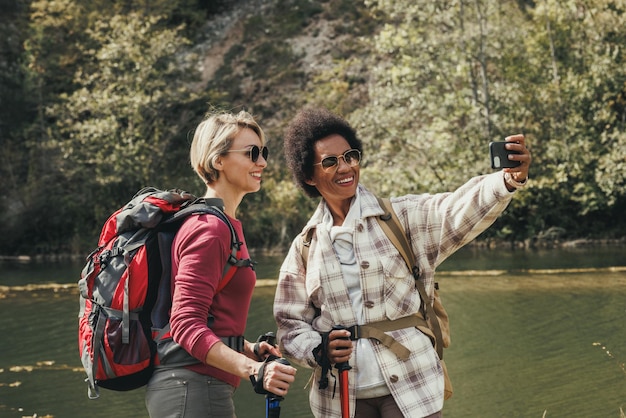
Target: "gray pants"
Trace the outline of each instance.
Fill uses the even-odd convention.
[[[199,374],[184,368],[176,368],[172,369],[156,369],[148,384],[145,401],[150,418],[198,418],[202,417],[221,418],[236,418],[233,399],[235,388],[224,382],[209,376]]]

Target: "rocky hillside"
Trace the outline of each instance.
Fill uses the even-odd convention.
[[[362,60],[357,58],[362,55],[361,36],[375,29],[375,20],[360,2],[345,0],[331,0],[320,2],[311,2],[299,0],[240,0],[232,2],[229,9],[208,20],[194,50],[198,55],[199,68],[202,78],[196,88],[206,90],[219,101],[229,103],[234,107],[244,107],[261,116],[263,124],[269,132],[281,128],[294,111],[305,103],[321,103],[341,110],[356,100],[363,100],[364,73]],[[332,80],[337,88],[335,92],[320,92],[316,90],[316,80]]]

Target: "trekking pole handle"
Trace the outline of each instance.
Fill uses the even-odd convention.
[[[348,361],[344,361],[346,362],[335,363],[335,368],[340,371],[346,371],[351,369],[352,367],[350,366]],[[333,330],[344,330],[348,329],[344,326],[340,325],[334,325],[332,329]],[[342,337],[338,339],[347,340],[351,339],[348,337]]]
[[[271,402],[273,401],[278,402],[283,401],[284,397],[269,392],[266,396],[267,399]],[[291,365],[289,361],[287,359],[283,358],[276,358],[274,361],[278,363],[290,366]]]
[[[279,417],[280,413],[280,402],[285,398],[270,392],[268,392],[266,396],[266,418],[274,418]],[[278,358],[273,361],[286,365],[290,365],[290,363],[287,359],[283,358]]]
[[[260,343],[262,342],[266,342],[271,345],[275,347],[276,345],[276,336],[274,332],[270,331],[269,331],[264,334],[260,335],[257,339],[253,349],[254,353],[257,357],[257,358],[261,359],[260,352]]]
[[[264,334],[260,335],[257,340],[257,342],[267,341],[270,345],[275,346],[276,344],[276,336],[274,332],[270,331]]]

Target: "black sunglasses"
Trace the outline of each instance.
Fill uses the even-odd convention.
[[[361,158],[361,154],[359,150],[355,149],[350,149],[345,152],[341,155],[334,156],[330,156],[323,158],[320,163],[315,163],[312,165],[321,165],[323,170],[326,172],[330,172],[333,168],[337,169],[339,162],[339,158],[343,158],[344,161],[351,167],[355,167],[359,165]]]
[[[226,152],[245,152],[249,153],[249,157],[252,162],[255,163],[258,161],[260,155],[262,155],[263,159],[267,161],[269,154],[268,148],[264,146],[260,147],[256,145],[252,145],[251,147],[243,149],[233,150],[229,150]]]

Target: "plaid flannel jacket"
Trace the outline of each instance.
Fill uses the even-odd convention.
[[[326,205],[323,200],[299,236],[295,238],[280,270],[274,305],[274,314],[278,329],[278,336],[283,354],[302,366],[314,368],[309,397],[313,414],[320,418],[341,418],[339,391],[333,392],[333,378],[329,376],[329,387],[323,390],[318,389],[321,368],[316,364],[312,352],[321,342],[320,332],[327,332],[336,324],[351,326],[357,324],[343,279],[340,266],[325,228],[319,227]],[[513,194],[506,189],[502,171],[473,178],[454,192],[437,194],[408,195],[391,199],[393,207],[404,227],[417,259],[427,292],[433,293],[435,268],[454,252],[472,240],[491,225],[507,206]],[[354,225],[354,249],[360,272],[366,323],[400,318],[417,312],[420,306],[420,298],[414,283],[414,279],[401,256],[379,226],[375,217],[384,214],[374,195],[359,184],[362,217]],[[407,361],[401,361],[386,347],[371,339],[376,357],[390,391],[405,417],[423,417],[441,410],[443,406],[443,373],[436,353],[427,337],[414,328],[389,332],[396,340],[412,351]],[[301,257],[302,238],[311,227],[316,227],[310,247],[308,266],[306,272]],[[354,367],[349,371],[350,393],[350,412],[354,416],[356,398],[354,382],[356,371]],[[355,349],[353,356],[360,355]]]

